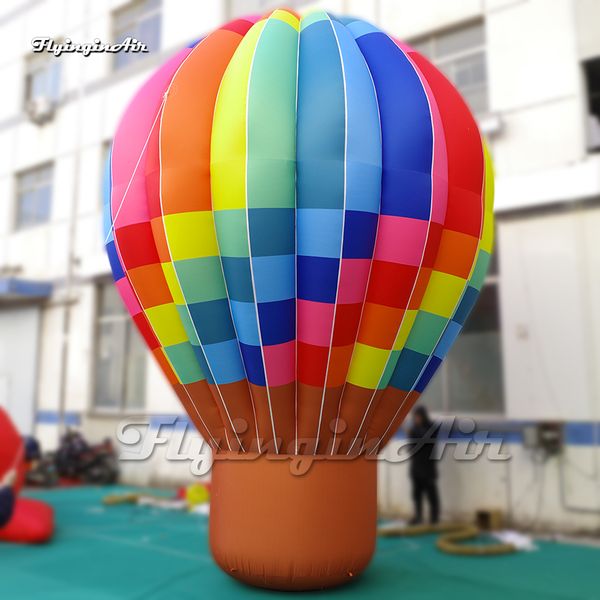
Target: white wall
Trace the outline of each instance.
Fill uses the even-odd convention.
[[[449,446],[439,466],[439,485],[443,518],[450,520],[472,520],[475,511],[497,509],[505,516],[505,526],[523,528],[536,531],[561,531],[571,533],[596,530],[600,525],[600,448],[568,446],[562,456],[542,461],[520,444],[504,444],[501,449],[498,443],[493,443],[493,450],[509,456],[507,461],[489,460],[484,454],[475,460],[457,461],[453,459],[454,446]],[[381,461],[379,465],[379,508],[384,514],[409,518],[413,513],[408,464]],[[394,440],[386,447],[385,454],[392,457],[398,454],[401,441]],[[459,442],[456,447],[457,454],[474,453],[473,449],[467,449],[465,442]],[[561,462],[564,475],[563,484],[559,475]],[[564,505],[561,491],[561,484],[564,492]]]
[[[500,289],[506,409],[508,417],[518,419],[598,420],[600,415],[600,383],[597,366],[600,362],[600,337],[597,275],[600,271],[600,254],[597,249],[597,234],[600,223],[600,208],[580,208],[566,207],[545,215],[498,220],[498,237],[501,277]]]

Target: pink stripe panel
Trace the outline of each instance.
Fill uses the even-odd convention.
[[[381,215],[379,221],[378,243],[375,250],[374,259],[379,260],[413,266],[419,266],[421,261],[423,249],[427,236],[428,222],[418,219],[385,215]]]
[[[343,258],[342,262],[337,301],[338,304],[351,304],[362,303],[365,297],[365,293],[371,265],[371,259],[355,259]]]
[[[323,347],[328,347],[330,343],[334,311],[334,304],[330,303],[325,303],[303,300],[297,300],[297,320],[298,326],[297,337],[300,342]]]
[[[133,317],[143,311],[138,300],[127,277],[122,278],[116,282],[116,286],[127,309]]]
[[[293,382],[295,378],[295,341],[294,340],[281,344],[263,347],[268,383],[270,387],[285,385]]]
[[[140,200],[145,197],[145,182],[143,149],[162,102],[164,93],[178,67],[192,50],[187,48],[178,53],[161,67],[140,89],[125,112],[117,129],[113,146],[112,176],[113,188],[111,199],[114,228],[149,220],[147,203]],[[129,190],[125,198],[125,193],[129,185]]]

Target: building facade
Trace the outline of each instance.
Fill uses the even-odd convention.
[[[427,0],[414,3],[391,0],[340,0],[325,2],[291,2],[302,10],[314,4],[370,19],[428,56],[456,83],[476,115],[495,159],[497,238],[495,259],[473,316],[422,400],[442,419],[454,415],[476,419],[476,431],[461,437],[454,435],[441,467],[441,489],[447,515],[467,514],[478,508],[500,508],[517,524],[591,530],[600,527],[600,252],[596,238],[600,229],[600,4],[594,0]],[[119,424],[134,414],[151,414],[154,429],[183,412],[131,326],[112,284],[101,235],[102,177],[113,132],[129,98],[149,73],[174,51],[232,16],[263,11],[275,3],[262,0],[104,0],[5,1],[0,12],[0,79],[6,89],[0,100],[0,404],[8,407],[22,431],[35,434],[48,449],[56,445],[61,427],[80,426],[91,439],[114,435]],[[31,53],[31,39],[42,37],[79,42],[118,41],[130,35],[148,44],[149,54],[45,55]],[[381,508],[394,513],[411,510],[405,464],[391,460],[380,467]],[[144,463],[124,463],[124,477],[137,482],[173,481],[185,478],[190,466],[165,461],[166,446]],[[501,445],[511,460],[473,459],[454,461],[452,448],[463,455],[479,432],[491,431],[493,455]],[[544,450],[543,435],[557,430],[565,446],[557,456]],[[387,449],[388,458],[396,455],[403,442],[400,435]]]

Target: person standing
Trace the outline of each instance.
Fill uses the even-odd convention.
[[[412,446],[410,457],[410,475],[412,487],[412,494],[414,505],[414,516],[410,523],[412,525],[422,524],[423,520],[423,499],[426,498],[429,505],[430,524],[439,523],[440,503],[437,485],[437,460],[433,455],[437,434],[438,426],[429,417],[427,409],[423,406],[419,406],[414,409],[412,417],[412,424],[408,433],[409,440]]]

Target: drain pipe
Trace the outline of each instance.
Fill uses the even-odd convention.
[[[74,152],[73,175],[73,187],[70,208],[68,231],[67,266],[63,287],[63,313],[61,337],[59,384],[58,431],[59,441],[66,431],[66,417],[69,347],[69,342],[72,316],[71,311],[72,305],[77,301],[73,297],[73,284],[77,259],[75,248],[75,237],[77,229],[77,222],[78,200],[80,177],[80,158],[82,142],[82,121],[84,93],[84,56],[78,56],[80,62],[79,69],[77,90],[75,99],[76,113],[74,122],[77,129]],[[89,38],[90,7],[89,0],[86,0],[84,15],[84,40]]]

